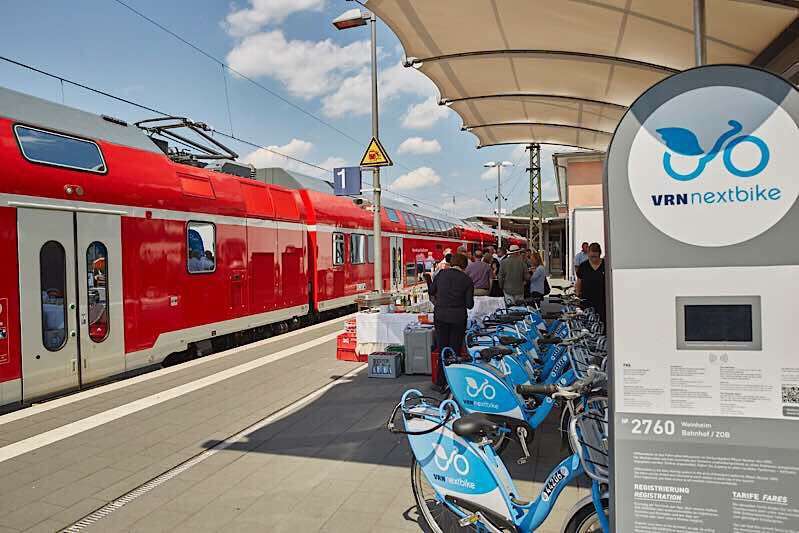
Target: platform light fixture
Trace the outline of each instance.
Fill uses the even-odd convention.
[[[509,161],[490,161],[483,164],[483,166],[487,168],[497,168],[497,243],[498,247],[502,247],[502,211],[501,178],[501,168],[513,166],[513,163]]]
[[[339,31],[357,27],[365,26],[370,23],[371,29],[371,68],[372,102],[372,138],[379,140],[378,87],[378,70],[376,46],[376,16],[369,11],[365,11],[358,8],[354,8],[345,12],[331,22]],[[382,210],[380,176],[380,167],[374,167],[372,184],[373,200],[374,268],[374,290],[379,293],[383,292],[382,265],[381,211]],[[364,6],[360,0],[355,0],[359,5]]]

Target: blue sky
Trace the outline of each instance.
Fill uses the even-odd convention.
[[[230,3],[218,0],[123,0],[133,7],[272,91],[357,139],[352,140],[234,74],[147,21],[113,0],[38,0],[34,2],[5,2],[0,11],[5,25],[0,37],[1,55],[172,114],[185,115],[242,138],[325,168],[358,163],[371,135],[368,28],[337,31],[329,21],[356,4],[342,0],[240,0]],[[519,147],[498,147],[475,150],[476,138],[460,130],[460,119],[455,113],[437,105],[437,90],[421,73],[401,66],[402,50],[398,40],[383,23],[378,22],[381,104],[381,141],[396,163],[381,175],[388,189],[463,216],[491,212],[496,185],[495,174],[487,175],[483,162],[496,159],[518,162],[517,166],[503,171],[503,192],[512,208],[527,203],[526,153]],[[24,70],[0,60],[0,85],[83,109],[135,121],[152,116],[145,111],[69,85]],[[270,152],[232,143],[242,158],[259,166],[282,166],[319,177],[323,171],[284,159]],[[545,197],[554,198],[551,156],[552,146],[542,151]],[[225,94],[225,79],[230,100],[230,115]]]

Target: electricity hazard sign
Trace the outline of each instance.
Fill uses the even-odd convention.
[[[370,167],[391,166],[393,163],[385,150],[376,138],[372,138],[360,163],[360,166],[365,167]]]

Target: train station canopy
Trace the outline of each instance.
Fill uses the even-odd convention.
[[[442,104],[450,106],[463,120],[463,128],[476,136],[480,146],[535,143],[565,145],[605,152],[614,130],[627,107],[650,86],[668,76],[695,65],[693,0],[368,0],[367,6],[394,31],[404,47],[407,66],[419,69],[438,87]],[[705,9],[707,62],[752,65],[766,68],[790,77],[797,69],[793,62],[786,63],[786,57],[796,58],[796,38],[799,33],[799,2],[790,0],[707,0]]]

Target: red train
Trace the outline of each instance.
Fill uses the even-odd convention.
[[[28,401],[77,388],[172,358],[191,357],[254,339],[350,307],[358,294],[373,290],[372,213],[355,205],[351,199],[333,196],[329,183],[276,169],[259,169],[250,176],[248,167],[229,163],[216,172],[191,163],[145,129],[108,117],[96,115],[0,88],[0,240],[4,257],[0,264],[0,406]],[[425,214],[410,205],[390,204],[382,210],[384,288],[397,289],[417,282],[417,258],[431,251],[438,260],[445,249],[467,244],[480,247],[494,239],[488,231],[446,216]]]

